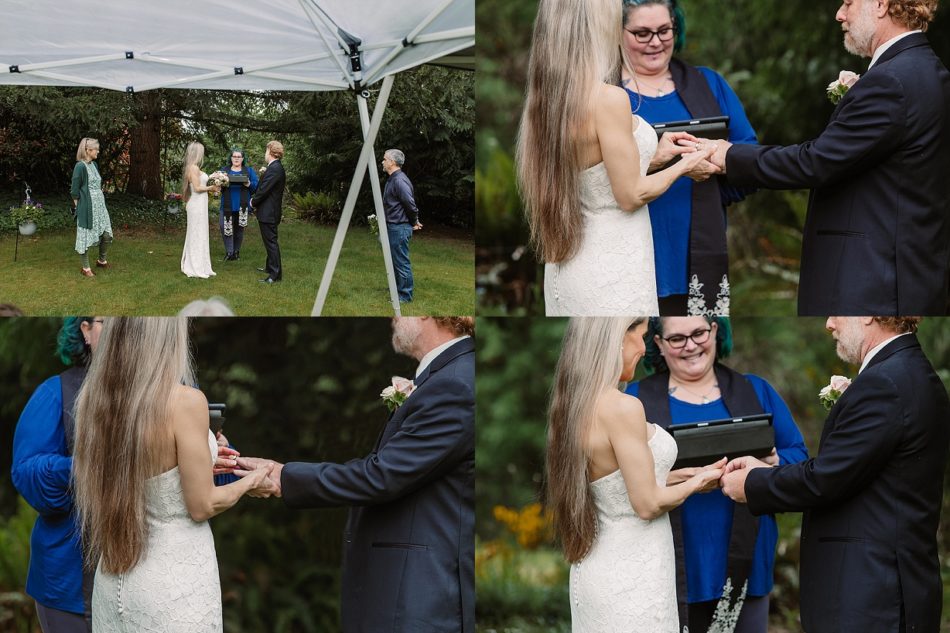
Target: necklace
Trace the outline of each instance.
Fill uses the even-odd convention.
[[[677,386],[671,386],[668,390],[668,395],[673,395],[676,390],[680,388],[696,397],[701,399],[701,404],[708,404],[713,401],[708,396],[718,389],[718,383],[714,383],[710,389],[703,394],[697,392],[690,389],[681,383]]]
[[[638,85],[642,84],[648,88],[655,91],[657,97],[662,97],[668,94],[663,88],[667,83],[671,81],[671,77],[664,76],[658,87],[638,77],[633,79],[634,83]]]

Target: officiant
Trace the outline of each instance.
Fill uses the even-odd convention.
[[[254,169],[247,164],[244,150],[239,147],[232,147],[230,151],[230,164],[219,169],[229,177],[230,186],[222,192],[219,213],[219,225],[226,253],[224,261],[233,261],[239,259],[241,246],[243,242],[245,228],[248,221],[250,196],[256,191],[258,184],[258,176]]]
[[[623,0],[623,24],[622,41],[624,56],[621,85],[626,89],[633,112],[652,125],[728,115],[728,130],[724,131],[731,143],[756,144],[757,139],[739,98],[722,75],[708,68],[692,66],[673,55],[685,46],[686,19],[681,2],[674,0]],[[739,201],[754,190],[732,187],[719,177],[698,182],[682,177],[665,193],[649,204],[660,314],[666,316],[706,314],[728,316],[730,297],[726,235],[726,206]]]
[[[770,384],[759,376],[738,373],[719,362],[732,351],[732,336],[729,318],[689,317],[662,317],[650,319],[644,365],[653,375],[629,385],[626,391],[641,400],[648,420],[664,428],[680,424],[719,420],[764,413],[773,414],[775,450],[764,460],[774,465],[801,462],[809,457],[803,438],[785,402]],[[670,514],[677,562],[677,596],[682,627],[688,623],[690,630],[707,631],[729,579],[731,587],[728,608],[740,607],[736,633],[766,633],[768,629],[769,594],[773,585],[773,573],[778,532],[774,514],[754,518],[744,505],[736,504],[717,490],[706,494],[694,495]],[[670,472],[667,485],[676,484],[692,475],[696,468],[681,468]],[[735,602],[747,580],[747,593],[743,605]]]

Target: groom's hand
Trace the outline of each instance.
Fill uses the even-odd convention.
[[[749,472],[755,468],[767,468],[771,466],[751,456],[743,456],[730,461],[725,468],[725,473],[720,480],[720,485],[724,494],[734,501],[741,503],[747,503],[745,488],[745,482]]]
[[[726,154],[733,144],[724,140],[715,141],[717,147],[716,150],[708,160],[720,169],[722,174],[726,174]]]

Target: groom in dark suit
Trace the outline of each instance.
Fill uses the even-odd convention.
[[[845,47],[854,54],[872,58],[870,69],[842,97],[827,127],[817,139],[791,147],[721,144],[712,161],[723,167],[731,184],[778,189],[812,188],[803,236],[798,311],[800,315],[943,315],[947,313],[950,257],[950,74],[934,53],[923,33],[936,12],[937,0],[846,0],[836,15],[844,31]]]
[[[283,146],[279,141],[273,140],[266,145],[265,158],[267,165],[266,170],[250,203],[256,213],[267,255],[265,267],[258,268],[258,271],[267,273],[267,277],[259,280],[263,283],[272,284],[282,280],[282,271],[277,228],[282,218],[282,201],[284,192],[286,175],[281,163],[284,152]]]
[[[835,335],[839,357],[862,366],[858,375],[831,408],[823,430],[817,457],[801,463],[771,467],[749,456],[730,461],[720,483],[725,494],[737,502],[746,502],[753,515],[803,510],[801,537],[801,621],[805,633],[860,633],[935,632],[939,631],[943,593],[937,549],[937,535],[950,433],[950,403],[944,386],[921,349],[915,334],[920,317],[829,317],[826,327]]]
[[[297,508],[351,506],[345,534],[341,596],[343,633],[474,633],[474,342],[474,319],[470,317],[398,317],[393,320],[394,350],[420,360],[410,395],[391,414],[372,453],[345,463],[276,463],[271,473],[287,505]],[[239,464],[245,473],[264,460],[240,457]]]

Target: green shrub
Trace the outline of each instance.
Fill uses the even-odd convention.
[[[342,211],[339,200],[334,194],[322,192],[308,192],[304,194],[291,194],[292,202],[290,206],[296,211],[298,218],[312,223],[333,225],[338,222]]]
[[[34,602],[24,592],[29,563],[31,531],[37,514],[23,499],[19,497],[17,512],[5,520],[0,516],[0,630],[27,633],[32,630],[34,618]]]

